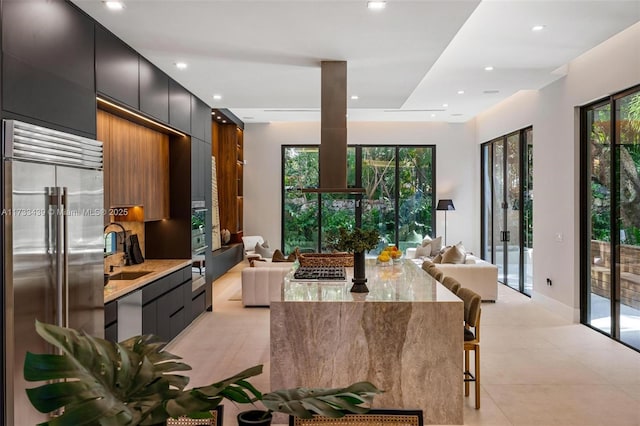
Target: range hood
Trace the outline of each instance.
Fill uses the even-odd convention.
[[[302,192],[323,193],[364,193],[364,188],[347,188],[347,181],[347,61],[321,61],[321,140],[319,154],[320,176],[318,188],[305,188]]]

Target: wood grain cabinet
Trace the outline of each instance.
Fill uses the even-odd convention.
[[[243,170],[244,166],[243,143],[243,130],[233,124],[221,124],[213,121],[214,146],[217,150],[217,178],[221,229],[228,228],[232,236],[232,242],[241,242],[243,227]]]
[[[98,139],[103,141],[105,157],[104,165],[105,175],[105,207],[144,206],[144,221],[151,221],[169,218],[169,136],[131,122],[104,111],[98,110]]]

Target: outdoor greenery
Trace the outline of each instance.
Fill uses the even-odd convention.
[[[616,227],[620,233],[621,244],[640,245],[640,93],[635,93],[615,101],[616,109],[614,116],[609,103],[593,108],[588,113],[590,131],[591,181],[591,239],[610,242],[612,229],[611,216],[613,194],[611,192],[612,185],[611,176],[612,166],[614,168],[617,190],[618,205],[616,211],[617,220]],[[612,130],[614,128],[616,141],[615,149],[612,150]]]
[[[376,229],[381,236],[379,246],[383,247],[389,243],[398,244],[401,249],[421,241],[423,236],[433,232],[433,200],[435,173],[433,166],[434,147],[418,146],[383,146],[349,147],[347,151],[347,184],[355,187],[356,155],[362,155],[361,185],[366,189],[362,202],[362,228]],[[301,251],[323,251],[330,250],[327,233],[340,228],[353,228],[355,223],[357,196],[352,194],[314,194],[302,193],[300,188],[318,187],[318,146],[285,147],[283,154],[283,183],[284,187],[283,214],[284,221],[283,238],[285,253],[299,247]],[[320,228],[322,237],[317,236]]]

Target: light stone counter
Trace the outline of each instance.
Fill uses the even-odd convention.
[[[463,305],[461,300],[410,261],[388,267],[375,266],[375,259],[367,259],[368,294],[349,293],[351,282],[306,282],[290,281],[291,275],[286,276],[280,301],[271,301],[271,389],[298,387],[341,387],[358,381],[367,380],[386,392],[374,398],[374,407],[391,408],[423,409],[425,424],[463,424],[462,376],[463,330]]]
[[[104,289],[104,302],[106,303],[115,300],[128,294],[146,285],[186,266],[191,265],[192,259],[145,259],[144,263],[130,266],[116,267],[113,273],[126,272],[150,271],[150,273],[133,280],[110,280]]]

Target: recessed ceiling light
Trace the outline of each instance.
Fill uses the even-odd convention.
[[[255,118],[251,116],[250,116],[243,116],[243,120],[244,119],[250,120]]]
[[[106,7],[111,10],[116,11],[122,10],[124,7],[124,3],[120,1],[106,1],[104,2]]]
[[[182,70],[186,69],[188,65],[184,62],[176,62],[175,65],[178,69]]]
[[[486,71],[493,71],[494,69],[494,67],[492,66],[487,66],[483,69]]]
[[[442,107],[446,107],[445,108],[449,106],[447,105],[449,104],[446,103],[442,104]]]
[[[541,31],[547,26],[543,25],[536,25],[532,27],[531,30],[535,32],[536,31]]]
[[[226,123],[228,121],[226,120],[222,120],[223,123]]]
[[[367,3],[367,7],[370,9],[374,10],[378,10],[386,8],[386,1],[368,1]]]
[[[359,98],[359,96],[357,95],[352,95],[351,98],[351,100],[358,100]]]
[[[465,91],[463,90],[459,90],[458,89],[457,94],[461,95],[465,93]]]
[[[214,100],[220,100],[222,99],[222,95],[218,94],[214,94],[213,97]]]
[[[437,116],[435,115],[437,114],[433,114],[432,112],[431,116],[432,118]]]
[[[455,113],[451,114],[451,116],[461,116],[464,114],[460,113]]]
[[[484,90],[483,93],[486,94],[495,94],[499,93],[499,90],[493,89],[491,90]]]

